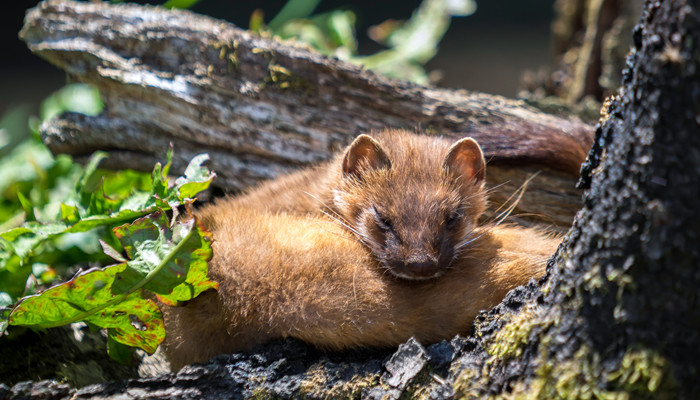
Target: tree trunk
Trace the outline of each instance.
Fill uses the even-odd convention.
[[[604,110],[594,147],[583,170],[582,184],[590,187],[584,195],[584,207],[551,264],[541,289],[528,288],[529,299],[518,310],[507,312],[507,302],[477,323],[479,350],[464,357],[467,367],[454,376],[459,393],[505,393],[546,398],[699,398],[700,312],[698,289],[700,285],[698,236],[700,229],[698,198],[700,191],[700,134],[698,126],[700,83],[697,73],[700,63],[700,2],[676,0],[646,3],[641,23],[634,31],[634,49],[624,73],[623,88]]]
[[[634,46],[619,94],[607,105],[596,135],[595,145],[583,170],[584,204],[562,246],[551,260],[546,278],[512,291],[500,305],[477,318],[474,336],[424,347],[410,340],[388,358],[381,352],[360,352],[347,355],[324,355],[304,345],[291,341],[273,343],[246,354],[219,357],[205,365],[186,367],[178,375],[94,385],[75,392],[41,383],[35,387],[46,398],[65,398],[72,392],[75,398],[199,397],[318,398],[349,396],[372,398],[411,396],[486,398],[490,397],[537,398],[658,398],[681,399],[700,398],[700,305],[698,300],[700,249],[697,244],[700,231],[700,135],[698,124],[700,89],[700,0],[647,1],[641,25],[634,31]],[[26,385],[0,391],[9,398],[19,398],[31,389]]]
[[[170,142],[175,146],[174,172],[180,171],[195,154],[206,152],[212,157],[209,165],[219,176],[213,184],[227,191],[238,191],[260,181],[327,158],[350,142],[358,133],[390,127],[411,129],[458,138],[471,135],[481,144],[492,167],[487,175],[490,184],[498,188],[490,197],[497,207],[535,171],[543,171],[530,182],[528,192],[516,211],[535,219],[567,229],[580,205],[580,193],[573,187],[580,167],[593,140],[593,128],[577,120],[545,114],[518,101],[483,94],[421,86],[386,78],[340,60],[326,58],[298,43],[278,41],[238,29],[233,25],[189,12],[122,4],[46,1],[28,13],[21,35],[33,52],[68,72],[72,79],[97,86],[104,101],[106,111],[96,117],[68,113],[41,126],[43,139],[55,153],[68,153],[80,159],[99,149],[109,151],[111,156],[104,165],[116,168],[133,168],[150,171],[155,163],[162,160]]]
[[[540,107],[554,109],[563,107],[574,110],[585,119],[598,120],[601,105],[605,98],[615,93],[621,83],[621,73],[625,65],[626,56],[632,45],[632,38],[630,32],[639,19],[644,0],[557,0],[554,5],[556,16],[552,24],[552,34],[551,65],[547,68],[542,68],[536,73],[528,70],[524,75],[521,84],[523,90],[519,96]]]

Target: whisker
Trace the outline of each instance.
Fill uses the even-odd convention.
[[[482,236],[487,233],[485,231],[484,233],[480,235],[461,242],[456,246],[455,246],[454,250],[456,250],[457,251],[470,244],[482,237]]]
[[[539,173],[539,171],[528,177],[518,189],[504,202],[501,205],[494,213],[496,213],[504,206],[509,203],[511,203],[502,213],[498,215],[494,215],[493,220],[497,220],[494,225],[498,225],[502,223],[515,209],[524,195],[526,189],[529,184]],[[487,221],[486,224],[492,223],[494,221]]]
[[[353,233],[359,238],[363,236],[358,230],[352,227],[344,221],[339,218],[336,217],[321,209],[321,213],[325,215],[331,219],[335,221]]]
[[[465,237],[466,238],[455,245],[454,250],[457,251],[474,242],[482,237],[487,234],[490,230],[490,226],[486,225],[481,227],[481,232],[478,236],[473,236],[474,231],[471,232]]]
[[[509,180],[485,190],[485,193],[488,194],[509,183],[511,182]],[[494,214],[499,212],[498,211],[506,204],[507,204],[508,200],[510,200],[510,198],[503,203],[494,211]]]
[[[327,209],[338,217],[342,219],[342,216],[331,208],[331,207],[318,197],[315,195],[311,193],[304,191],[303,192],[303,193],[309,196],[313,199],[320,203],[323,207]]]
[[[510,183],[510,179],[499,184],[486,189],[484,192],[487,194],[498,189],[499,188],[506,185],[506,184]]]

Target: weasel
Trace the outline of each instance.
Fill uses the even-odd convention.
[[[386,131],[376,136],[360,135],[346,150],[329,163],[264,184],[244,196],[230,198],[202,208],[197,216],[214,234],[214,256],[210,264],[210,276],[220,284],[219,290],[205,293],[182,307],[164,309],[167,333],[164,349],[174,368],[218,354],[244,350],[273,338],[295,337],[324,349],[342,349],[363,346],[395,346],[413,336],[426,344],[467,332],[477,312],[497,304],[509,290],[543,274],[546,261],[560,241],[527,228],[476,224],[487,203],[483,184],[485,164],[480,147],[469,137],[453,143],[445,139],[414,135],[401,131]]]
[[[242,206],[263,211],[313,215],[325,214],[335,219],[369,249],[382,266],[395,276],[409,280],[433,279],[439,277],[468,246],[479,217],[487,207],[484,186],[485,163],[482,151],[475,140],[467,138],[454,142],[444,138],[416,135],[406,131],[386,130],[375,138],[362,134],[341,154],[327,164],[287,176],[263,185],[244,196],[230,198],[201,213],[205,226],[218,224],[216,214],[227,207]]]
[[[218,291],[208,291],[180,307],[163,307],[167,335],[162,347],[174,371],[193,362],[203,362],[215,355],[245,350],[275,338],[295,337],[322,349],[339,350],[360,347],[380,347],[397,346],[412,337],[425,344],[469,333],[472,322],[478,312],[496,305],[509,290],[543,274],[547,259],[554,251],[559,241],[545,238],[532,229],[508,227],[475,228],[469,251],[457,259],[439,278],[414,282],[395,278],[378,262],[368,248],[348,234],[347,230],[329,218],[270,213],[235,205],[221,210],[216,216],[218,222],[214,230],[214,256],[210,264],[210,277],[220,284]]]

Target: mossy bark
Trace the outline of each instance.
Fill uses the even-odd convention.
[[[511,393],[517,396],[551,398],[699,398],[700,386],[697,377],[700,370],[700,310],[698,291],[700,285],[698,236],[700,232],[700,118],[700,78],[700,18],[699,1],[647,1],[641,24],[634,30],[634,49],[627,62],[622,89],[607,105],[580,183],[588,188],[584,196],[584,207],[556,255],[540,290],[534,288],[524,306],[514,313],[490,312],[477,326],[481,348],[490,358],[475,364],[484,370],[456,372],[460,392],[479,395]],[[476,380],[459,379],[461,375],[480,377]]]

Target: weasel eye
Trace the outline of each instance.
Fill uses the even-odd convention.
[[[373,208],[375,220],[379,228],[384,231],[389,231],[393,229],[393,227],[390,219],[379,213],[377,209]]]
[[[457,213],[450,213],[449,215],[448,213],[445,223],[445,227],[447,230],[451,230],[455,229],[458,225],[460,219],[460,215]]]

